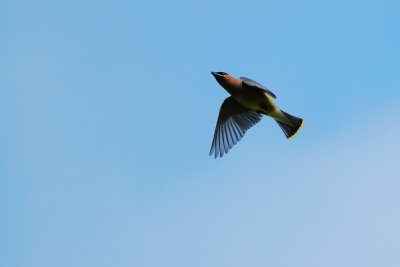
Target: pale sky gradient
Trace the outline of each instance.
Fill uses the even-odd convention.
[[[0,266],[47,267],[114,266],[167,267],[273,266],[320,267],[400,267],[400,143],[399,139],[400,93],[400,4],[396,1],[124,1],[49,1],[5,0],[0,3],[0,259]],[[211,76],[210,71],[224,71],[236,76],[247,76],[265,85],[277,95],[277,103],[283,110],[305,119],[304,127],[293,140],[287,141],[276,123],[267,118],[247,132],[242,141],[220,160],[208,156],[220,104],[228,95]]]

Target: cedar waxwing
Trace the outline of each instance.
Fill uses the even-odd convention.
[[[224,72],[211,72],[217,81],[231,96],[225,99],[220,109],[218,118],[210,151],[210,155],[214,154],[215,158],[219,156],[221,157],[229,151],[244,135],[247,130],[260,121],[263,115],[269,116],[276,120],[276,121],[288,139],[296,135],[303,123],[303,119],[291,115],[279,109],[274,102],[276,96],[265,87],[254,81],[248,78],[242,77],[238,79]]]

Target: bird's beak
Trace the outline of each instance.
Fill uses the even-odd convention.
[[[215,78],[218,74],[216,72],[212,72],[211,70],[211,73]]]

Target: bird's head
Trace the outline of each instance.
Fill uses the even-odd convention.
[[[211,73],[220,85],[222,85],[223,81],[225,80],[226,76],[230,75],[224,72],[211,72]]]

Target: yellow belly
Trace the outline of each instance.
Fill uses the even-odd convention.
[[[256,111],[262,112],[267,115],[275,110],[276,108],[275,104],[272,98],[267,95],[263,93],[249,93],[245,92],[247,93],[241,94],[235,99],[239,102],[239,103],[249,109]]]

